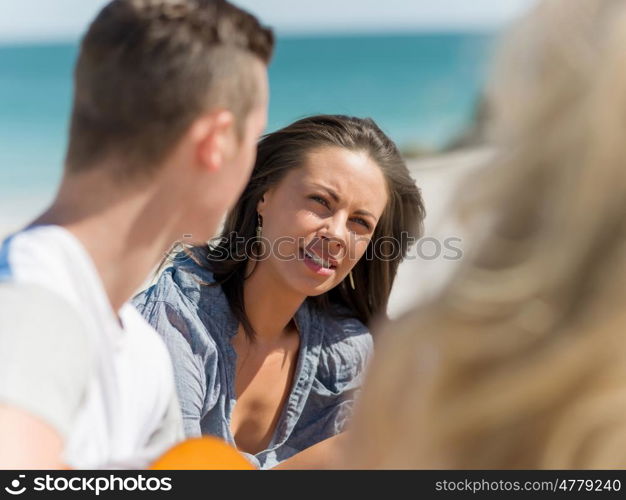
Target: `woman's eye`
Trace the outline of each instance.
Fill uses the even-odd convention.
[[[324,198],[320,196],[314,195],[313,195],[309,197],[310,199],[317,202],[321,204],[326,208],[330,208],[328,201]],[[364,227],[369,231],[371,230],[371,226],[366,220],[362,218],[357,217],[352,219]]]
[[[313,195],[309,198],[311,199],[318,202],[328,208],[329,206],[328,202],[323,198],[322,197]]]
[[[362,225],[369,230],[371,229],[369,223],[363,219],[361,218],[356,218],[352,220],[354,220],[358,222],[358,223]]]

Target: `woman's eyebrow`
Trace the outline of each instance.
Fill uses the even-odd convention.
[[[332,197],[335,202],[339,202],[340,198],[338,194],[331,188],[321,184],[316,183],[312,183],[313,186],[320,188],[328,192],[328,194]]]
[[[328,193],[333,199],[336,203],[340,203],[340,198],[338,194],[331,188],[321,184],[315,183],[311,184],[315,186],[324,190],[328,192]],[[377,222],[378,220],[372,213],[368,211],[363,209],[359,209],[354,212],[355,214],[369,216]]]

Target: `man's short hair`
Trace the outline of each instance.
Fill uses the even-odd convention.
[[[262,26],[255,17],[223,0],[112,0],[97,16],[83,39],[75,72],[75,90],[66,167],[69,173],[81,172],[112,156],[123,158],[126,171],[120,173],[126,177],[148,172],[163,160],[195,119],[207,110],[222,107],[234,113],[238,132],[241,136],[245,118],[259,100],[254,59],[268,65],[273,50],[274,38],[271,30]]]

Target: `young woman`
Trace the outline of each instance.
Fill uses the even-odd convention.
[[[386,317],[386,306],[399,263],[406,256],[410,242],[421,234],[424,209],[420,193],[393,142],[369,119],[325,115],[305,118],[262,139],[251,180],[228,216],[218,243],[194,247],[177,256],[155,285],[136,297],[135,306],[163,337],[171,353],[187,436],[215,435],[238,447],[261,468],[268,468],[343,431],[372,348],[369,327],[373,319]]]
[[[394,333],[380,342],[354,417],[348,443],[349,455],[343,465],[361,468],[556,469],[609,469],[626,467],[626,310],[623,303],[626,286],[626,64],[626,2],[610,0],[544,0],[513,32],[502,53],[497,78],[489,89],[499,155],[486,176],[476,177],[476,184],[463,186],[478,221],[492,220],[492,225],[448,287],[433,303],[415,310],[387,328]]]

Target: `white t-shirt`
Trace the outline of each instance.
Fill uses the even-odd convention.
[[[0,248],[0,386],[0,402],[18,406],[43,418],[63,436],[65,443],[63,460],[72,468],[143,468],[183,437],[180,409],[176,396],[171,363],[167,349],[159,336],[130,304],[125,304],[115,315],[93,262],[81,243],[68,231],[58,226],[36,226],[11,235]]]

